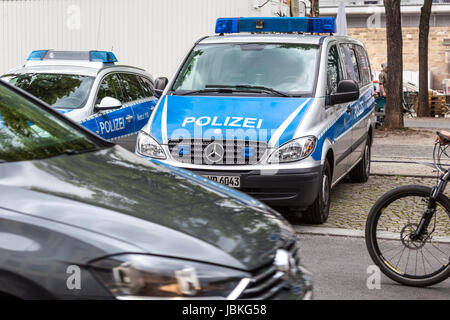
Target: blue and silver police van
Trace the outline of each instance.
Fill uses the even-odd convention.
[[[329,214],[331,188],[347,175],[355,182],[368,181],[375,120],[371,69],[365,46],[359,41],[345,36],[334,36],[336,22],[331,18],[221,18],[217,20],[215,36],[205,37],[196,42],[181,64],[172,80],[160,79],[155,80],[155,88],[164,92],[148,123],[138,134],[136,153],[172,166],[189,170],[206,178],[244,192],[272,206],[302,217],[308,222],[318,224],[326,222]]]
[[[59,111],[105,139],[118,143],[128,149],[134,151],[137,132],[147,123],[157,102],[154,90],[154,81],[152,76],[144,70],[136,67],[117,65],[118,61],[114,53],[105,51],[71,51],[37,50],[30,54],[25,65],[10,71],[0,78],[24,90],[42,100]]]

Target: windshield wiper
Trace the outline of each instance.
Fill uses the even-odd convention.
[[[250,91],[248,92],[255,91],[266,92],[285,97],[291,97],[293,96],[271,88],[262,86],[244,85],[207,85],[204,87],[208,88],[212,88],[231,89],[235,89],[235,91],[243,91],[245,92]]]
[[[182,96],[187,95],[189,95],[201,93],[231,93],[234,91],[230,88],[231,89],[225,88],[217,88],[213,86],[206,86],[207,89],[192,90],[183,92],[177,93],[177,91],[174,91],[174,94]]]

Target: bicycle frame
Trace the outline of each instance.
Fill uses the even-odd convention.
[[[424,213],[418,226],[415,232],[410,235],[411,240],[427,240],[422,238],[426,235],[426,231],[436,211],[436,201],[439,195],[444,192],[448,182],[450,178],[450,169],[445,171],[441,174],[437,183],[433,188],[429,199],[427,208]]]

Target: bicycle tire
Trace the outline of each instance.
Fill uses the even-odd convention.
[[[421,277],[412,276],[403,274],[397,270],[384,259],[378,245],[378,240],[376,235],[377,231],[378,220],[388,206],[395,201],[402,198],[414,196],[428,198],[432,189],[428,187],[415,185],[409,185],[396,188],[386,193],[374,204],[369,213],[366,224],[365,235],[366,245],[369,253],[373,261],[387,277],[399,283],[409,286],[422,287],[434,285],[445,280],[450,277],[450,263],[447,263],[439,272]],[[441,193],[436,202],[441,205],[445,210],[450,220],[450,199]]]

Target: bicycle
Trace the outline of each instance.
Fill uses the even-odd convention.
[[[434,285],[445,280],[450,277],[450,199],[443,194],[450,178],[450,165],[441,163],[442,155],[449,157],[448,149],[450,141],[445,136],[438,132],[439,137],[444,143],[436,143],[433,152],[434,167],[439,171],[439,179],[433,188],[416,185],[409,185],[396,188],[383,195],[374,205],[371,209],[367,219],[365,234],[366,246],[373,261],[388,278],[405,285],[421,287]]]

